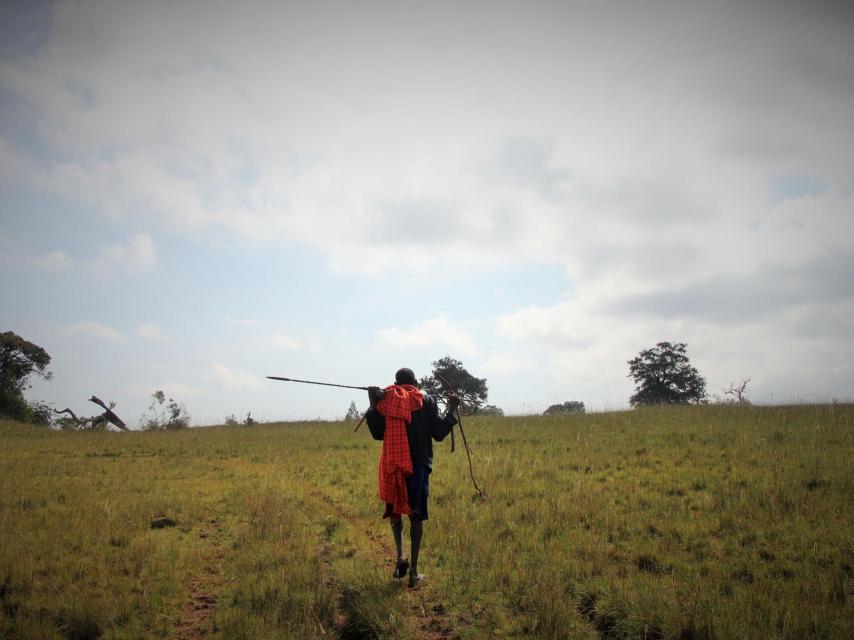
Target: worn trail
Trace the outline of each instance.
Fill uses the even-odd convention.
[[[413,629],[425,640],[458,640],[461,636],[453,629],[453,624],[442,603],[440,597],[429,583],[424,584],[415,589],[410,589],[405,586],[405,580],[399,581],[401,591],[400,596],[405,605],[406,613]],[[382,571],[388,575],[391,583],[395,560],[395,551],[391,543],[391,534],[384,520],[386,531],[381,531],[374,522],[364,518],[355,518],[346,512],[334,499],[317,488],[313,488],[309,493],[340,519],[349,523],[355,530],[364,532],[365,537],[370,541],[375,551],[376,562],[382,566]],[[343,617],[339,621],[339,629],[346,629],[346,621]],[[345,632],[341,637],[348,637]]]
[[[217,630],[215,616],[218,606],[218,599],[216,594],[220,592],[226,581],[223,572],[223,560],[225,556],[222,527],[220,519],[207,517],[198,533],[199,543],[203,550],[204,565],[201,572],[191,577],[188,584],[188,597],[172,635],[173,640],[194,640],[205,638]]]

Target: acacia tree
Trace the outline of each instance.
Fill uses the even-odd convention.
[[[31,376],[35,375],[49,381],[53,374],[47,370],[51,358],[43,348],[22,338],[12,331],[0,333],[0,415],[15,419],[45,423],[49,422],[50,412],[46,405],[37,402],[27,403],[22,392],[29,387],[28,382]]]
[[[460,398],[461,402],[460,408],[464,415],[471,415],[477,412],[479,405],[487,401],[488,389],[485,378],[478,378],[469,373],[459,360],[446,356],[432,363],[432,375],[423,377],[419,382],[419,387],[427,393],[441,398],[445,393],[445,389],[437,376],[444,378]]]
[[[629,376],[636,382],[636,393],[631,396],[630,403],[633,407],[656,404],[677,404],[700,403],[706,400],[706,381],[690,363],[686,351],[686,343],[659,342],[656,346],[642,351],[638,356],[628,361],[630,371]]]
[[[722,389],[725,396],[730,396],[733,398],[730,402],[741,404],[750,404],[750,401],[745,396],[746,389],[751,380],[750,376],[742,379],[740,383],[731,383],[728,388]]]

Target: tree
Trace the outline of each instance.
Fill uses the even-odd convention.
[[[685,343],[659,342],[656,346],[642,351],[638,356],[628,361],[630,371],[629,376],[636,382],[636,393],[630,397],[630,404],[634,407],[643,405],[700,403],[706,400],[706,381],[690,363],[687,356]]]
[[[353,422],[357,421],[361,418],[361,414],[357,408],[355,401],[351,401],[350,405],[346,414],[343,420],[347,422]]]
[[[503,410],[499,407],[490,404],[480,408],[477,412],[479,416],[484,416],[503,417],[505,414]]]
[[[752,404],[746,397],[745,394],[747,386],[751,380],[750,376],[742,379],[740,383],[731,383],[728,388],[722,389],[725,396],[730,396],[734,399],[728,402],[746,405]]]
[[[23,396],[24,390],[30,388],[28,382],[31,376],[35,375],[45,380],[52,380],[52,373],[47,370],[51,358],[43,348],[22,338],[13,332],[9,331],[0,334],[0,416],[26,421],[32,421],[46,424],[49,420],[50,413],[45,404],[37,402],[28,403]]]
[[[579,401],[567,401],[562,404],[557,404],[549,406],[546,410],[543,415],[585,413],[586,409],[584,403]]]
[[[146,413],[141,417],[140,424],[142,430],[175,430],[189,427],[191,417],[184,405],[179,403],[172,398],[167,400],[163,390],[157,390],[152,395],[153,399]]]
[[[477,378],[468,372],[460,361],[447,356],[432,363],[432,374],[422,378],[419,382],[419,387],[427,393],[442,398],[447,392],[437,376],[441,376],[459,396],[461,400],[460,408],[464,415],[471,415],[477,412],[479,406],[486,401],[488,393],[486,379]]]
[[[80,430],[84,429],[102,431],[106,431],[111,423],[122,431],[128,431],[127,427],[123,420],[113,411],[116,405],[115,401],[110,401],[108,405],[97,397],[93,395],[89,400],[103,408],[104,412],[99,415],[88,417],[78,417],[72,409],[68,408],[58,411],[54,411],[57,415],[64,414],[68,414],[68,417],[57,418],[55,423],[60,429],[67,430]]]

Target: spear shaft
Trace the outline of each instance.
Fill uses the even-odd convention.
[[[314,381],[305,380],[274,376],[267,376],[268,379],[300,383],[334,387],[351,389],[364,390],[368,392],[369,388],[365,386],[356,386]]]

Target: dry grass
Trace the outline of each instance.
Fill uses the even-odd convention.
[[[668,408],[585,416],[473,419],[467,427],[486,501],[474,500],[464,455],[439,444],[421,570],[430,576],[429,588],[411,594],[390,581],[389,536],[374,492],[378,443],[340,423],[221,427],[166,433],[51,433],[12,423],[0,423],[0,531],[0,636],[11,638],[132,638],[161,637],[287,638],[500,637],[586,638],[854,638],[854,511],[854,408],[848,405],[777,408],[731,407]],[[152,530],[151,521],[162,515],[177,525]],[[199,601],[205,615],[191,615]]]

